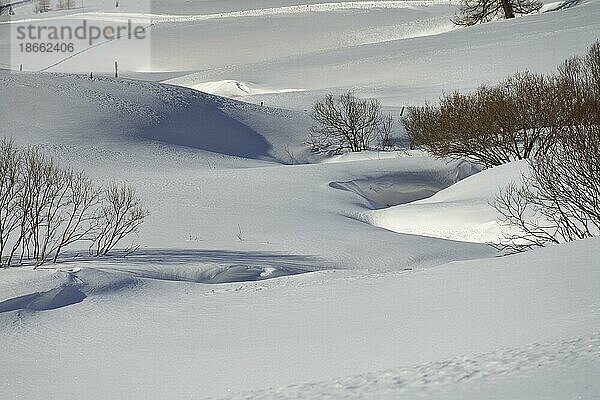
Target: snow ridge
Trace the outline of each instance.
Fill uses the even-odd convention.
[[[431,362],[407,368],[403,367],[341,378],[329,381],[288,386],[284,388],[273,388],[262,391],[231,395],[222,399],[297,399],[302,398],[353,399],[373,398],[384,399],[414,398],[417,393],[421,395],[432,389],[441,390],[450,384],[454,390],[456,385],[481,380],[495,379],[505,376],[526,374],[542,368],[588,361],[600,360],[600,333],[587,337],[578,337],[543,343],[535,343],[517,348],[503,349],[470,357],[458,357],[443,361]]]
[[[433,5],[453,5],[458,4],[458,0],[392,0],[390,1],[355,1],[297,5],[226,12],[210,14],[186,15],[177,15],[142,13],[117,13],[97,12],[75,13],[65,16],[42,18],[14,19],[0,23],[14,23],[33,22],[48,19],[83,19],[100,21],[144,23],[150,23],[154,24],[161,23],[187,22],[246,17],[258,17],[295,14],[349,10],[392,9],[412,8]]]

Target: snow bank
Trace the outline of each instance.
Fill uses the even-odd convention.
[[[323,382],[314,382],[253,392],[248,392],[225,396],[220,399],[298,399],[315,398],[340,399],[412,399],[416,398],[445,400],[455,398],[476,400],[509,397],[513,400],[529,400],[533,398],[568,398],[574,393],[578,393],[578,398],[592,400],[600,390],[600,384],[594,381],[600,372],[600,366],[596,361],[600,356],[600,333],[584,337],[577,337],[550,342],[530,344],[467,357],[461,357],[409,367],[404,367],[345,377]]]
[[[411,203],[363,214],[362,218],[369,223],[393,231],[463,241],[482,243],[497,242],[502,235],[502,228],[499,223],[497,213],[490,204],[494,199],[501,189],[513,182],[518,182],[527,167],[526,162],[514,162],[505,165],[489,169],[461,181],[429,198]]]
[[[305,134],[301,118],[299,126],[284,135],[279,135],[282,125],[287,124],[294,114],[232,101],[212,96],[190,89],[134,80],[99,77],[92,79],[83,75],[15,74],[0,71],[0,87],[4,95],[0,101],[3,112],[4,135],[13,136],[17,142],[25,144],[41,144],[49,147],[78,148],[79,154],[84,148],[93,149],[97,157],[99,152],[123,150],[131,146],[148,145],[151,141],[233,156],[274,161],[283,154],[281,140],[288,141],[289,134],[293,134],[297,145],[292,144],[291,148],[300,147]],[[33,96],[37,99],[36,110],[32,109],[30,100]]]
[[[225,97],[234,98],[265,94],[281,93],[298,92],[303,90],[301,89],[273,89],[262,87],[253,83],[237,81],[238,80],[227,80],[212,82],[194,82],[193,78],[195,75],[192,76],[172,79],[164,81],[164,83],[187,87],[207,93]]]
[[[533,388],[546,392],[544,384],[564,371],[576,379],[574,385],[558,379],[551,397],[558,398],[583,383],[592,399],[599,388],[590,373],[598,370],[597,360],[600,298],[597,238],[538,250],[516,256],[453,263],[422,271],[378,274],[371,271],[326,271],[253,282],[213,285],[135,278],[132,286],[117,284],[120,290],[92,293],[81,303],[47,312],[0,312],[1,348],[7,370],[0,377],[0,393],[7,398],[77,398],[85,389],[90,399],[127,396],[134,387],[138,398],[155,399],[170,397],[221,397],[252,389],[263,392],[238,395],[253,398],[310,398],[324,395],[393,398],[415,398],[413,390],[426,397],[432,392],[442,399],[457,393],[471,393],[473,399],[487,398],[491,391],[517,387],[516,393],[535,394]],[[108,280],[94,270],[83,268],[75,276],[92,286]],[[3,271],[0,292],[19,279],[13,271]],[[29,283],[24,279],[18,287],[26,291]],[[520,383],[527,382],[531,389],[524,390]]]

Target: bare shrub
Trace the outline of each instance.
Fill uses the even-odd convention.
[[[600,128],[596,126],[580,126],[574,135],[564,138],[546,154],[533,158],[529,162],[531,175],[523,178],[521,183],[511,185],[497,197],[494,206],[500,215],[501,222],[513,228],[513,233],[507,235],[495,246],[508,254],[548,245],[562,243],[592,237],[600,234]]]
[[[13,141],[3,139],[0,143],[0,267],[5,265],[4,259],[5,251],[9,245],[11,237],[19,227],[20,217],[18,210],[19,194],[21,187],[21,183],[19,179],[19,169],[21,161],[21,157]]]
[[[45,156],[39,148],[29,148],[23,156],[23,169],[22,173],[24,185],[22,193],[22,211],[25,223],[25,230],[26,258],[36,260],[36,266],[44,263],[49,255],[51,244],[63,219],[62,211],[68,196],[67,177],[65,171],[59,168],[54,160]]]
[[[52,11],[53,7],[52,2],[51,0],[36,0],[34,4],[34,12],[37,13],[43,13],[47,12]]]
[[[75,0],[58,0],[57,7],[58,10],[67,10],[74,9],[76,5],[76,4]]]
[[[60,232],[61,233],[54,238],[52,250],[54,253],[53,262],[57,262],[59,256],[62,249],[71,244],[80,241],[88,241],[94,239],[93,232],[98,220],[97,208],[100,202],[99,196],[100,192],[95,186],[90,178],[86,176],[81,172],[68,171],[66,178],[66,183],[68,187],[69,198],[65,204]]]
[[[508,254],[538,247],[592,237],[600,234],[600,46],[597,41],[591,48],[586,57],[575,57],[568,60],[560,67],[556,79],[558,89],[557,96],[558,101],[556,143],[543,152],[529,159],[530,175],[523,178],[520,185],[512,185],[498,196],[494,204],[501,217],[501,221],[512,228],[514,233],[505,236],[496,246]]]
[[[360,99],[354,96],[350,91],[336,98],[332,95],[328,95],[313,106],[312,115],[315,124],[311,129],[311,133],[308,142],[315,151],[326,152],[333,154],[340,154],[347,151],[352,152],[358,152],[370,149],[378,136],[388,136],[391,129],[391,118],[382,113],[380,101],[373,99]]]
[[[442,96],[438,107],[430,105],[410,109],[402,121],[412,144],[426,149],[436,156],[445,157],[464,158],[488,167],[504,164],[513,160],[524,159],[543,151],[550,145],[554,137],[557,121],[556,86],[553,79],[532,73],[518,73],[496,86],[482,86],[472,93],[463,94],[458,92]]]
[[[537,0],[462,0],[459,6],[459,13],[454,17],[453,21],[456,25],[471,26],[480,23],[488,22],[499,19],[508,19],[513,18],[517,15],[531,14],[539,11],[543,4]]]
[[[99,211],[95,233],[94,241],[90,247],[90,254],[97,256],[102,256],[107,254],[121,241],[132,233],[136,233],[139,227],[144,221],[149,214],[143,207],[141,201],[137,196],[133,188],[125,184],[111,184],[104,191],[102,201],[102,205]],[[127,248],[128,253],[136,249],[133,245]]]
[[[293,150],[288,147],[290,146],[286,145],[284,147],[284,151],[288,158],[288,164],[290,165],[294,165],[298,163],[298,161]]]
[[[135,233],[147,214],[132,188],[125,185],[110,185],[101,196],[101,192],[91,179],[83,173],[60,167],[52,158],[45,155],[39,148],[31,147],[25,150],[18,149],[12,141],[4,139],[0,145],[0,266],[5,267],[26,262],[33,264],[34,269],[49,261],[56,263],[63,250],[70,245],[86,241],[96,248],[95,255],[105,255],[130,233]]]
[[[393,118],[390,114],[383,116],[380,127],[376,135],[377,144],[380,149],[384,150],[395,145],[395,140],[392,136]]]

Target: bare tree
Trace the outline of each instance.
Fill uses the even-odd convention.
[[[99,195],[99,191],[90,179],[81,172],[75,173],[69,170],[66,177],[69,194],[69,199],[65,204],[64,217],[60,229],[60,233],[55,239],[51,250],[54,252],[53,262],[56,263],[63,248],[73,243],[84,240],[93,240],[93,232],[98,217],[97,208],[100,202]]]
[[[371,148],[376,137],[386,130],[391,129],[391,119],[382,113],[380,101],[373,99],[360,99],[354,96],[350,91],[336,98],[331,94],[314,104],[312,114],[315,124],[311,129],[311,133],[308,142],[315,151],[339,154],[346,151],[359,152]]]
[[[392,136],[393,118],[390,114],[383,116],[380,127],[376,134],[376,138],[379,148],[383,150],[395,145],[395,140]]]
[[[0,263],[2,267],[31,262],[36,268],[50,261],[57,263],[63,250],[71,245],[82,242],[90,242],[90,253],[98,256],[105,255],[126,237],[137,230],[147,215],[133,189],[126,185],[111,185],[102,193],[84,173],[62,168],[52,158],[47,156],[37,147],[31,147],[25,150],[18,149],[12,141],[4,139],[0,144]],[[130,246],[129,251],[136,250]]]
[[[505,19],[515,18],[516,15],[522,15],[537,12],[541,9],[542,3],[537,0],[461,0],[459,7],[459,11],[458,15],[454,17],[453,21],[456,25],[469,26],[490,21],[504,18]]]
[[[91,254],[95,256],[102,256],[107,254],[121,241],[129,235],[137,232],[139,227],[144,221],[149,214],[143,207],[141,201],[137,196],[133,188],[125,184],[111,184],[105,190],[103,194],[103,203],[100,209],[96,225],[95,237],[93,242],[89,249]],[[135,249],[130,246],[127,250],[130,251]]]
[[[58,0],[57,7],[58,10],[67,10],[74,9],[76,5],[76,4],[75,0]]]
[[[10,265],[4,261],[5,251],[9,245],[11,236],[19,226],[20,218],[18,204],[18,194],[20,190],[19,169],[21,160],[20,155],[12,140],[3,139],[0,143],[0,267]]]
[[[557,116],[559,121],[555,143],[545,151],[537,154],[529,160],[530,175],[523,178],[520,185],[515,184],[500,194],[494,205],[501,217],[501,221],[512,228],[512,233],[505,236],[496,246],[507,253],[518,252],[538,247],[592,237],[600,234],[600,43],[596,42],[585,57],[574,57],[566,61],[559,69],[556,79],[558,90],[556,94],[559,106]]]
[[[65,218],[63,210],[68,205],[69,197],[68,172],[60,168],[53,159],[45,156],[39,148],[30,148],[24,154],[24,171],[26,188],[24,192],[30,202],[24,210],[28,231],[27,241],[30,246],[27,253],[28,258],[36,260],[36,266],[43,264],[49,256],[52,250],[52,244],[56,241],[56,237]]]
[[[51,0],[36,0],[34,4],[34,12],[37,13],[43,13],[47,12],[52,11],[53,7]]]
[[[494,206],[499,213],[501,222],[513,229],[495,246],[508,254],[539,247],[592,237],[600,234],[600,130],[598,126],[580,127],[576,137],[570,137],[555,146],[548,152],[530,160],[530,176],[524,176],[521,183],[511,185],[497,197]]]

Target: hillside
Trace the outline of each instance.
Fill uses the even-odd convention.
[[[598,237],[502,258],[487,242],[498,239],[504,229],[490,204],[498,192],[528,171],[525,162],[515,162],[487,170],[466,161],[435,158],[422,151],[400,149],[331,156],[314,153],[304,143],[311,127],[310,106],[321,95],[353,89],[358,96],[376,96],[394,117],[394,135],[407,142],[397,114],[401,107],[435,100],[442,93],[496,81],[517,70],[550,71],[565,58],[585,51],[600,35],[599,0],[545,4],[541,14],[458,29],[449,22],[457,7],[454,1],[359,1],[283,0],[121,1],[117,10],[112,1],[86,0],[85,7],[34,15],[31,2],[15,5],[15,17],[0,16],[0,122],[3,135],[24,147],[36,144],[62,164],[83,170],[97,182],[125,181],[134,188],[151,214],[133,240],[140,249],[124,257],[119,251],[105,258],[87,257],[84,247],[68,247],[63,262],[34,270],[28,265],[0,270],[1,399],[163,399],[168,398],[255,399],[345,398],[376,399],[597,399],[599,394],[600,271]],[[150,24],[148,41],[144,45],[121,39],[92,47],[49,68],[50,58],[31,58],[20,73],[6,32],[19,24],[75,24],[84,19],[100,24],[122,23]],[[115,59],[120,63],[120,78],[111,76]]]

